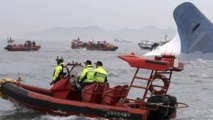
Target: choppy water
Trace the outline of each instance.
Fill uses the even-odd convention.
[[[41,44],[42,48],[38,51],[22,52],[8,52],[2,47],[6,46],[6,40],[0,40],[0,46],[1,50],[0,51],[1,58],[0,67],[0,79],[5,78],[9,78],[16,79],[21,76],[23,82],[29,84],[47,88],[51,88],[49,84],[52,79],[52,74],[55,67],[56,63],[55,59],[57,55],[63,56],[66,63],[74,61],[77,62],[83,62],[89,59],[94,62],[98,60],[103,61],[104,67],[109,73],[109,77],[110,85],[121,84],[128,83],[131,79],[133,75],[134,69],[130,68],[128,64],[117,57],[118,55],[122,55],[127,54],[132,51],[137,55],[141,55],[147,51],[140,50],[137,43],[113,43],[119,46],[119,49],[115,51],[96,51],[78,50],[74,50],[70,48],[70,41],[66,41],[62,42],[58,41],[51,42],[45,41],[37,41],[37,44]],[[204,57],[209,59],[202,59],[194,55],[188,59],[186,54],[181,59],[185,64],[183,72],[173,74],[173,76],[169,91],[168,90],[169,94],[175,95],[180,102],[187,103],[190,107],[182,109],[178,109],[177,118],[174,120],[213,120],[213,95],[212,97],[213,89],[213,74],[212,76],[213,68],[213,59],[211,60],[213,54],[209,54]],[[87,120],[94,120],[96,119],[84,118],[76,116],[62,117],[57,117],[49,115],[43,114],[30,110],[18,110],[8,101],[0,99],[0,119],[3,120],[41,120],[39,119],[48,120],[78,120],[82,119]]]

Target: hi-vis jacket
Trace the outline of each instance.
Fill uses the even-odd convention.
[[[95,72],[94,76],[95,82],[101,82],[102,83],[107,81],[108,74],[107,73],[103,68],[102,66],[98,66],[95,70]]]
[[[63,68],[65,65],[63,62],[61,63],[57,66],[56,66],[53,76],[52,80],[55,82],[56,82],[60,79],[60,75],[63,74]]]
[[[92,65],[89,65],[85,66],[78,81],[79,83],[86,82],[94,82],[94,69]]]

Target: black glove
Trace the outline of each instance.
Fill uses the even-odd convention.
[[[53,81],[49,84],[52,85],[54,84],[54,81]]]
[[[71,77],[75,77],[72,73]]]

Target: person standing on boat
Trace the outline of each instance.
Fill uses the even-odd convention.
[[[37,45],[36,44],[35,41],[32,42],[33,46]]]
[[[96,64],[96,67],[94,75],[95,82],[99,82],[102,83],[107,82],[108,73],[106,72],[102,66],[103,66],[102,62],[100,61],[98,61],[94,64]]]
[[[50,85],[54,84],[59,81],[61,76],[63,73],[63,67],[65,66],[63,57],[59,56],[57,56],[56,61],[57,61],[57,65],[54,71],[52,81],[50,84]]]
[[[156,42],[151,46],[151,50],[150,51],[154,50],[158,45],[159,47],[159,43],[156,43]]]
[[[80,84],[82,90],[86,85],[90,85],[94,83],[94,69],[92,65],[92,62],[89,60],[88,59],[85,63],[85,66],[82,72],[78,81],[79,85]]]

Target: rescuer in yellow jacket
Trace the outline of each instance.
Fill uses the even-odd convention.
[[[102,62],[101,61],[97,61],[96,66],[95,72],[94,75],[95,82],[99,82],[102,83],[107,82],[108,73],[104,70],[102,66],[103,66]]]
[[[94,69],[92,65],[92,62],[89,60],[88,59],[85,63],[85,66],[82,72],[78,81],[79,85],[80,84],[82,90],[86,85],[90,85],[94,83]]]
[[[59,56],[57,56],[56,61],[57,61],[57,65],[54,71],[52,81],[50,84],[50,85],[54,84],[60,80],[61,75],[63,75],[63,67],[65,66],[63,57]]]

